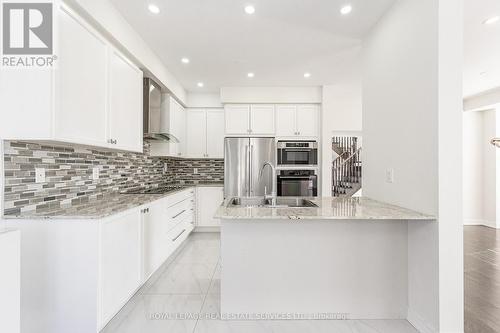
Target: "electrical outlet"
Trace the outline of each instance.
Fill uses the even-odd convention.
[[[194,174],[198,174],[198,168],[194,168],[193,171]]]
[[[45,168],[35,168],[35,182],[38,183],[44,183],[46,178],[45,173]]]
[[[394,169],[391,168],[386,170],[386,183],[394,183]]]
[[[168,167],[167,163],[164,163],[163,166],[163,174],[166,174],[168,171]]]
[[[91,170],[93,171],[92,175],[92,179],[94,180],[98,180],[100,176],[100,169],[97,167],[95,167]]]

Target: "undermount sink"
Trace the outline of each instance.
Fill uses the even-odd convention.
[[[279,208],[290,208],[313,207],[319,207],[310,200],[306,199],[298,198],[276,198],[276,204],[272,205],[272,199],[256,198],[245,198],[237,197],[230,200],[227,206],[230,207],[256,207]]]

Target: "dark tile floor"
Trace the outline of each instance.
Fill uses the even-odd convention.
[[[496,333],[500,332],[500,230],[490,228],[481,226],[464,226],[464,260],[465,310],[465,333]]]

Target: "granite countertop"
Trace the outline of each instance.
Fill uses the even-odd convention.
[[[147,204],[187,189],[195,187],[200,187],[223,186],[223,183],[215,182],[208,182],[204,183],[191,184],[183,183],[174,185],[181,185],[183,187],[163,194],[121,194],[117,192],[111,193],[90,201],[65,207],[61,207],[29,211],[14,215],[4,215],[3,219],[100,219],[137,207]]]
[[[229,199],[225,200],[216,213],[215,218],[226,220],[239,220],[243,221],[248,220],[428,220],[435,220],[436,217],[424,214],[404,208],[363,197],[343,198],[324,197],[322,198],[307,198],[315,203],[319,207],[290,208],[242,207],[226,207]]]

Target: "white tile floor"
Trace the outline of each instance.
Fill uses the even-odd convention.
[[[224,321],[210,318],[218,317],[220,305],[220,238],[218,233],[195,233],[190,236],[185,246],[171,264],[161,268],[161,274],[147,282],[138,292],[106,327],[102,332],[109,333],[115,332],[124,333],[155,333],[159,332],[166,333],[222,333],[227,332],[250,333],[300,333],[309,332],[320,333],[324,332],[347,333],[412,333],[417,332],[406,320],[384,320],[302,321]],[[202,319],[184,317],[176,319],[161,318],[166,314],[178,314],[178,316],[201,315]]]

